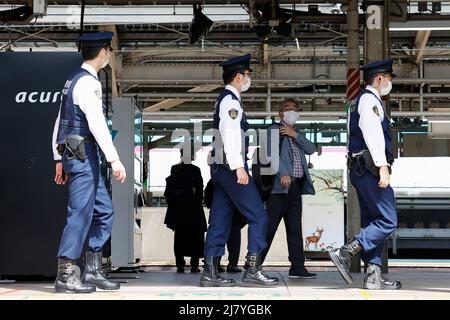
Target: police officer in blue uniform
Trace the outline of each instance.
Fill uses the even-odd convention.
[[[370,63],[363,68],[364,80],[367,85],[350,107],[348,129],[349,135],[348,154],[350,169],[350,180],[357,193],[361,212],[362,230],[350,241],[340,248],[328,251],[330,256],[344,280],[350,285],[353,281],[346,264],[360,251],[362,260],[368,264],[367,273],[364,280],[363,288],[375,290],[384,289],[400,289],[402,284],[398,281],[391,281],[381,276],[381,258],[384,244],[387,238],[395,229],[397,225],[397,216],[394,193],[390,183],[390,167],[393,163],[392,147],[390,129],[390,122],[380,97],[388,95],[392,88],[391,78],[395,76],[392,69],[393,60],[383,60]]]
[[[214,191],[211,211],[205,246],[205,266],[200,282],[200,286],[205,287],[211,286],[222,287],[234,286],[236,282],[232,279],[226,279],[218,274],[218,264],[224,253],[224,248],[229,236],[234,213],[238,210],[248,220],[248,252],[246,256],[246,263],[249,267],[245,271],[242,280],[246,285],[257,286],[272,286],[278,284],[278,279],[269,276],[262,271],[262,252],[267,247],[266,234],[268,218],[264,205],[253,180],[249,174],[247,165],[248,139],[244,134],[249,128],[243,108],[240,95],[249,88],[251,83],[250,74],[250,53],[242,56],[232,58],[220,64],[223,68],[223,79],[225,87],[216,100],[213,123],[214,135],[214,144],[208,162],[211,166],[211,177],[214,187]]]
[[[58,255],[58,270],[55,286],[56,292],[69,292],[82,293],[93,292],[98,288],[106,290],[116,290],[120,288],[119,284],[106,279],[101,270],[102,264],[102,248],[111,235],[114,212],[111,200],[100,173],[100,161],[99,150],[103,151],[107,160],[111,164],[112,172],[116,179],[123,183],[126,177],[126,173],[115,148],[104,115],[106,108],[102,102],[102,89],[97,73],[108,64],[111,50],[110,44],[113,33],[108,31],[83,35],[80,39],[84,63],[70,75],[64,87],[59,114],[55,124],[53,135],[53,147],[56,164],[55,183],[62,185],[68,183],[68,207],[67,222],[62,235]],[[86,239],[88,247],[86,254],[85,269],[80,279],[80,269],[76,263],[79,258]]]

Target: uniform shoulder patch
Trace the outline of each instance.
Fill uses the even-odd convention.
[[[376,106],[375,105],[372,109],[374,113],[378,116],[380,116],[379,113],[378,107]]]
[[[233,120],[237,118],[238,116],[238,110],[233,108],[229,110],[228,113],[229,115]]]
[[[101,98],[101,93],[100,89],[95,89],[95,91],[94,92],[97,97],[101,99],[102,97]]]

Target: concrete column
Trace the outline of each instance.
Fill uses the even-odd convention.
[[[367,1],[365,31],[364,44],[365,64],[377,60],[384,59],[386,56],[386,43],[387,33],[385,23],[385,7],[380,5],[378,1]],[[373,2],[378,3],[375,5],[370,3]]]

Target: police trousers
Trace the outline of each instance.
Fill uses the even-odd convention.
[[[379,179],[374,176],[365,168],[364,161],[353,161],[350,171],[350,178],[352,184],[356,189],[360,207],[362,229],[360,233],[356,235],[356,238],[363,248],[362,256],[362,260],[372,264],[381,265],[381,259],[383,248],[385,241],[395,229],[397,225],[397,217],[395,197],[392,187],[382,188],[378,186]]]
[[[253,255],[258,254],[264,250],[267,246],[266,239],[268,217],[261,197],[251,176],[247,185],[238,184],[237,181],[236,171],[229,170],[224,165],[214,164],[211,167],[211,178],[214,185],[214,190],[205,245],[205,256],[223,256],[225,251],[224,247],[228,240],[235,211],[237,210],[247,219],[248,225],[248,254]]]
[[[114,212],[111,199],[105,186],[103,179],[100,175],[100,170],[99,151],[97,143],[93,142],[86,142],[85,146],[87,158],[85,160],[67,159],[71,157],[70,151],[65,150],[62,157],[62,163],[65,174],[69,176],[68,189],[67,221],[61,238],[58,257],[64,257],[72,260],[76,260],[80,257],[86,239],[89,249],[95,252],[100,251],[110,236],[112,228]]]

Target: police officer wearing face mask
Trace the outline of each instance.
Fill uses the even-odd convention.
[[[211,166],[211,178],[214,190],[207,234],[205,244],[205,264],[203,274],[200,281],[200,287],[227,287],[236,285],[233,279],[226,279],[218,274],[218,265],[228,239],[235,212],[239,211],[247,220],[249,226],[248,231],[248,251],[246,260],[249,267],[244,273],[242,280],[245,284],[255,286],[272,286],[278,284],[278,279],[270,277],[261,270],[262,258],[261,252],[266,248],[267,215],[264,205],[253,180],[249,175],[247,163],[248,145],[248,137],[243,136],[249,127],[243,108],[241,100],[241,93],[249,89],[251,81],[250,76],[250,53],[242,56],[232,58],[222,63],[225,88],[220,94],[216,101],[213,122],[215,133],[213,148],[208,162]]]
[[[389,94],[392,87],[391,80],[394,76],[392,68],[393,60],[383,60],[370,63],[363,68],[364,80],[367,85],[349,108],[348,123],[349,141],[348,145],[351,183],[356,190],[360,206],[362,229],[352,240],[340,248],[329,251],[330,256],[344,279],[349,285],[353,282],[346,264],[359,252],[361,252],[362,260],[368,264],[367,273],[365,277],[363,288],[368,289],[400,289],[402,284],[398,281],[391,281],[381,276],[381,258],[384,244],[387,238],[395,229],[397,225],[397,217],[394,193],[390,183],[390,167],[393,162],[392,147],[390,129],[390,122],[382,103],[381,97]]]
[[[60,111],[53,131],[53,147],[56,164],[55,182],[60,185],[68,184],[68,207],[67,222],[62,235],[58,255],[58,271],[54,287],[57,292],[85,293],[94,291],[98,288],[106,290],[119,290],[119,284],[106,279],[102,272],[102,248],[111,235],[114,213],[111,200],[100,173],[99,150],[103,151],[107,160],[111,165],[113,174],[117,180],[123,183],[126,177],[126,173],[115,148],[104,115],[106,108],[102,102],[102,87],[97,75],[98,71],[107,66],[110,57],[112,32],[100,32],[83,35],[80,39],[84,63],[70,75],[64,87]],[[88,247],[86,254],[85,268],[81,277],[77,263],[86,239]]]
[[[291,263],[289,274],[289,278],[306,279],[316,278],[316,274],[309,272],[305,267],[305,259],[303,247],[302,228],[301,216],[302,212],[302,194],[315,194],[313,183],[308,170],[308,164],[305,155],[312,155],[316,150],[315,145],[303,136],[303,134],[295,129],[295,123],[299,117],[299,110],[298,103],[294,100],[289,99],[284,101],[279,109],[280,123],[271,126],[268,130],[279,129],[281,136],[279,155],[279,170],[275,177],[274,183],[267,204],[267,210],[269,218],[267,237],[268,246],[264,251],[264,258],[268,252],[281,220],[284,219],[285,226],[288,245],[289,259]],[[269,139],[268,144],[270,146],[270,134],[268,134]]]

